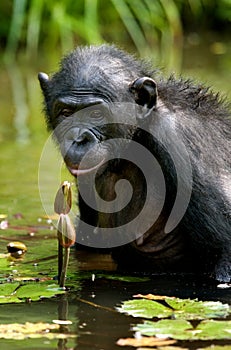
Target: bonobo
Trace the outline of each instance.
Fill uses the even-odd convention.
[[[39,73],[39,80],[44,95],[47,126],[52,132],[68,169],[78,182],[78,202],[80,214],[77,225],[76,238],[77,244],[97,248],[110,248],[119,268],[150,271],[203,271],[219,281],[229,282],[231,278],[231,158],[231,123],[229,107],[207,88],[196,85],[190,81],[171,77],[165,79],[147,63],[140,61],[111,45],[80,47],[63,59],[60,70],[51,77],[44,73]]]

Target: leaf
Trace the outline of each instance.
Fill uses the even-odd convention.
[[[16,296],[15,297],[16,290],[19,286],[21,284],[17,283],[8,283],[0,285],[0,304],[11,303],[15,303],[20,302]]]
[[[210,318],[217,318],[226,317],[230,312],[230,308],[228,304],[224,304],[218,301],[215,302],[211,301],[202,301],[187,299],[174,298],[170,298],[166,297],[165,300],[170,307],[174,309],[174,316],[177,318],[183,318],[189,320],[198,320]]]
[[[169,297],[159,297],[149,294],[144,297],[149,299],[131,300],[123,302],[122,306],[118,310],[122,313],[126,313],[135,317],[153,318],[156,317],[161,318],[174,317],[174,319],[197,320],[202,320],[208,318],[217,318],[226,317],[230,312],[230,308],[228,304],[224,304],[220,302],[206,301],[204,302],[196,300],[184,299]],[[157,300],[162,300],[166,302],[167,306],[153,300],[154,298]],[[139,294],[135,296],[143,296]]]
[[[29,338],[40,338],[59,339],[63,339],[71,337],[76,337],[76,335],[69,334],[65,334],[57,332],[60,328],[59,325],[53,323],[53,324],[38,322],[40,323],[33,323],[27,322],[24,324],[20,324],[16,323],[12,324],[4,324],[0,325],[0,338],[8,339],[12,339],[23,340]],[[55,334],[50,332],[55,331]]]
[[[122,306],[117,308],[118,312],[125,313],[134,317],[138,317],[151,318],[155,317],[162,318],[170,317],[172,315],[173,311],[169,308],[157,302],[151,300],[142,299],[138,300],[130,300],[123,302]]]
[[[119,281],[124,282],[129,282],[133,283],[150,281],[150,278],[148,277],[142,277],[125,275],[121,275],[116,273],[116,272],[112,274],[110,273],[105,272],[103,273],[96,271],[79,271],[78,275],[77,277],[82,280],[85,279],[94,279],[94,280],[103,278],[111,280]]]
[[[17,287],[18,288],[20,284],[20,283],[16,282],[18,283],[9,283],[1,284],[0,287],[0,299],[2,296],[9,295],[13,294]]]
[[[196,329],[201,331],[199,339],[206,340],[218,339],[216,340],[224,339],[231,339],[231,321],[220,321],[210,320],[206,320],[204,321],[203,321],[198,325]]]
[[[164,338],[171,338],[181,340],[191,339],[192,335],[189,331],[193,330],[191,323],[185,320],[161,320],[157,322],[149,321],[145,321],[145,322],[141,324],[137,324],[133,329],[134,331],[138,332],[142,335],[149,336],[154,336]]]
[[[5,295],[7,296],[2,296],[0,299],[0,304],[8,304],[15,303],[19,303],[23,302],[21,300],[16,297],[18,296]]]
[[[36,282],[37,283],[30,283],[22,285],[18,283],[7,283],[0,286],[0,304],[11,303],[20,303],[28,300],[33,301],[37,301],[43,298],[48,298],[53,297],[58,294],[62,294],[66,292],[61,288],[60,288],[55,284],[40,283]]]
[[[65,291],[54,284],[50,285],[48,285],[41,283],[30,283],[32,284],[27,284],[20,287],[17,292],[16,294],[19,299],[29,299],[33,301],[39,300],[42,298],[49,298],[54,296],[58,294],[62,294],[66,292]]]
[[[133,295],[133,297],[146,299],[153,300],[164,300],[164,302],[166,298],[175,299],[175,297],[170,297],[158,295],[154,295],[149,293],[150,294],[142,295],[144,294],[139,294]]]
[[[154,337],[142,337],[140,338],[122,338],[118,340],[116,344],[120,346],[131,346],[135,347],[142,346],[162,346],[171,345],[175,343],[176,342],[175,340],[161,339]]]
[[[203,321],[194,329],[191,323],[185,320],[161,320],[157,322],[150,321],[146,321],[142,324],[138,324],[132,329],[142,335],[149,336],[163,337],[167,338],[171,338],[179,340],[212,340],[231,339],[231,321],[219,321],[209,320]]]

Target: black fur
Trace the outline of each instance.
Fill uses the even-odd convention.
[[[186,268],[212,272],[219,281],[229,282],[231,278],[231,161],[230,153],[231,139],[230,111],[228,105],[206,87],[195,85],[192,81],[172,78],[164,79],[160,73],[153,69],[146,63],[138,60],[113,46],[104,45],[78,48],[62,60],[60,71],[49,79],[40,74],[39,78],[44,95],[48,128],[52,130],[63,122],[67,124],[67,117],[76,111],[87,106],[87,102],[93,103],[95,98],[101,99],[104,103],[121,102],[139,103],[141,110],[137,127],[128,128],[119,127],[115,130],[111,127],[104,127],[99,123],[94,125],[87,118],[88,131],[80,132],[82,141],[78,143],[78,148],[72,150],[72,154],[64,158],[68,166],[77,166],[82,155],[92,146],[110,138],[121,136],[138,142],[150,150],[160,164],[165,177],[167,198],[160,216],[151,229],[144,237],[142,244],[132,243],[116,249],[113,253],[119,265],[132,269],[141,268],[147,270],[182,270]],[[130,207],[116,214],[99,214],[87,206],[80,196],[79,202],[81,218],[94,226],[103,227],[112,227],[121,225],[138,213],[145,200],[146,187],[144,179],[135,165],[120,160],[109,162],[107,167],[103,169],[97,178],[97,188],[100,195],[110,201],[114,195],[114,185],[119,178],[127,177],[136,189]],[[191,198],[186,213],[177,227],[167,235],[163,233],[164,227],[173,206],[177,190],[177,176],[175,167],[167,149],[153,136],[159,129],[173,150],[180,138],[187,149],[192,169],[193,182]],[[67,115],[62,115],[62,109],[57,102],[62,97],[71,96],[72,110],[65,110]],[[153,91],[153,104],[146,100],[152,86],[145,84],[153,79],[153,89],[157,86],[157,92]],[[62,126],[57,139],[62,143]],[[137,83],[133,82],[143,77],[152,78],[148,80],[144,78]],[[146,132],[143,130],[142,123],[145,123]],[[83,139],[87,147],[83,145]],[[153,173],[153,184],[155,178]]]

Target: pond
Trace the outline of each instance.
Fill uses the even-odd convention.
[[[21,63],[6,67],[2,65],[0,73],[2,85],[1,93],[0,168],[0,212],[2,224],[0,232],[1,254],[6,253],[6,245],[11,241],[23,241],[27,246],[28,250],[23,261],[6,267],[4,264],[0,264],[0,281],[5,282],[11,280],[18,281],[27,279],[32,281],[35,291],[37,287],[35,278],[39,281],[43,279],[53,283],[53,279],[57,274],[57,249],[55,219],[51,222],[46,215],[52,215],[54,198],[59,185],[64,180],[73,181],[65,169],[59,156],[46,130],[42,112],[42,100],[37,81],[37,72],[41,70],[49,72],[57,69],[57,62],[40,60],[33,67]],[[71,320],[70,333],[76,336],[63,339],[51,339],[47,338],[19,340],[11,339],[7,340],[1,339],[1,347],[7,350],[14,349],[92,349],[111,350],[120,348],[115,342],[120,338],[131,337],[134,333],[131,329],[132,325],[137,323],[135,318],[115,311],[121,302],[132,298],[135,293],[163,295],[204,300],[218,301],[231,304],[231,289],[217,289],[216,284],[207,283],[202,279],[197,279],[192,275],[176,275],[130,276],[120,276],[114,271],[115,267],[109,256],[90,253],[76,252],[72,249],[67,285],[70,289],[68,293],[54,298],[16,304],[0,304],[0,324],[6,324],[32,322],[51,322],[60,318]],[[219,38],[215,40],[208,37],[206,41],[200,42],[199,37],[190,35],[186,40],[183,55],[182,75],[202,81],[231,98],[230,82],[231,78],[230,43]],[[176,345],[192,349],[207,346],[214,342],[180,342]],[[217,343],[231,346],[231,342],[227,340]],[[77,213],[77,207],[72,210]],[[10,86],[14,83],[14,89]]]

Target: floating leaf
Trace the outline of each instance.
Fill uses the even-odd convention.
[[[214,340],[231,339],[231,321],[221,321],[207,320],[203,321],[194,329],[191,323],[185,320],[161,320],[157,322],[149,321],[145,321],[144,323],[136,325],[133,329],[143,335],[148,336],[153,336],[160,337],[171,338],[179,340]]]
[[[55,284],[39,283],[32,283],[20,285],[20,283],[6,283],[0,286],[0,304],[11,303],[20,303],[28,300],[33,301],[37,301],[43,298],[48,298],[52,297],[56,295],[65,293],[66,292]]]
[[[59,339],[63,339],[72,337],[76,337],[76,335],[71,334],[67,334],[56,332],[60,329],[59,325],[52,323],[53,324],[40,322],[38,323],[33,323],[27,322],[24,324],[20,324],[16,323],[12,324],[4,324],[0,325],[0,338],[8,339],[12,339],[23,340],[29,338],[40,338]],[[56,331],[53,334],[52,331]]]
[[[64,290],[60,288],[55,284],[49,285],[41,283],[29,283],[31,284],[26,284],[22,286],[18,289],[16,294],[19,299],[29,299],[33,301],[36,301],[41,299],[42,298],[49,298],[54,296],[58,294],[63,294]]]
[[[19,287],[20,283],[16,282],[18,283],[9,283],[1,284],[0,287],[0,299],[2,296],[9,295],[13,294],[18,287]]]
[[[208,320],[204,320],[198,325],[196,329],[202,332],[199,334],[200,338],[198,339],[206,340],[217,339],[215,340],[227,339],[231,339],[231,321],[222,321]]]
[[[189,320],[198,320],[210,318],[218,318],[225,317],[230,313],[230,308],[228,304],[224,304],[218,301],[214,302],[215,301],[201,301],[188,299],[172,298],[167,298],[164,299],[170,307],[174,309],[174,316],[177,318],[183,318]]]
[[[103,273],[96,271],[88,271],[80,270],[75,278],[77,277],[77,278],[81,280],[86,279],[90,279],[94,281],[94,280],[101,279],[116,280],[114,281],[129,282],[134,283],[150,281],[150,278],[148,277],[142,277],[125,275],[121,275],[116,273],[116,272],[112,274],[107,272]]]
[[[173,317],[176,319],[195,320],[200,320],[208,318],[217,318],[226,317],[230,312],[230,308],[228,304],[224,304],[220,302],[206,301],[204,302],[196,300],[184,299],[170,297],[158,298],[150,294],[146,296],[149,299],[131,300],[123,302],[122,307],[118,308],[119,312],[126,313],[135,317],[153,318],[154,317],[162,318]],[[154,298],[157,300],[164,300],[167,306],[153,300]]]
[[[157,302],[150,300],[145,299],[142,299],[138,300],[131,300],[123,302],[122,306],[116,309],[120,312],[137,317],[152,318],[154,317],[163,318],[170,317],[173,313],[173,311],[169,308]]]
[[[20,285],[20,283],[7,283],[0,285],[0,304],[5,303],[17,303],[21,301],[15,295],[17,289]]]
[[[148,336],[155,336],[161,338],[171,338],[181,340],[191,339],[193,335],[191,332],[193,329],[191,323],[185,320],[161,320],[157,322],[149,321],[145,321],[145,322],[141,324],[137,324],[133,329],[134,331],[138,332],[143,335]]]
[[[137,295],[133,295],[133,297],[140,298],[142,298],[152,300],[165,300],[167,298],[175,299],[175,297],[170,297],[158,295],[148,294],[145,295],[141,294],[135,294]]]
[[[175,340],[161,339],[154,337],[141,337],[139,338],[122,338],[118,340],[116,344],[120,346],[131,346],[135,347],[142,346],[162,346],[171,345],[175,343],[176,342]]]

